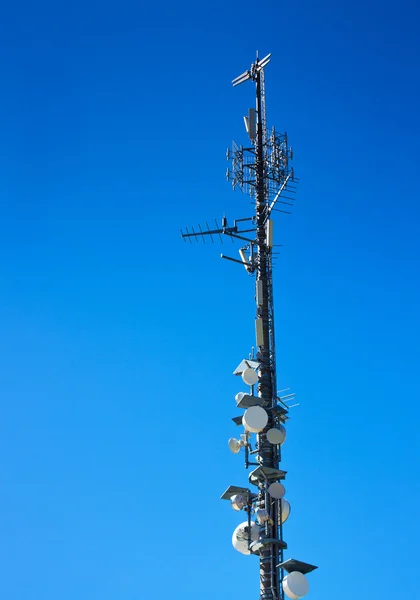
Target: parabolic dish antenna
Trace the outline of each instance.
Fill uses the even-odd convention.
[[[277,499],[283,498],[285,494],[285,488],[281,483],[275,482],[268,487],[268,492],[272,498]]]
[[[293,571],[284,578],[282,582],[282,586],[285,593],[288,597],[293,600],[297,600],[301,598],[307,594],[309,590],[309,584],[307,579],[304,574],[297,571]]]
[[[281,445],[285,441],[286,435],[286,430],[284,426],[280,425],[276,428],[272,428],[267,431],[267,439],[271,444],[276,445]]]
[[[262,407],[254,406],[247,409],[243,415],[242,422],[246,430],[253,433],[259,433],[264,429],[267,424],[268,420],[268,414]]]
[[[237,527],[234,531],[232,537],[232,543],[234,548],[239,552],[248,556],[251,552],[248,547],[249,541],[255,541],[259,538],[260,527],[253,521],[251,521],[251,529],[249,532],[248,521],[246,521],[237,526]]]
[[[281,520],[282,524],[285,523],[288,518],[290,514],[291,508],[290,504],[286,499],[282,498],[280,502],[281,502]]]
[[[240,494],[237,494],[231,497],[231,504],[232,508],[236,511],[239,511],[243,509],[247,504],[247,499],[244,495]]]
[[[228,441],[228,445],[231,452],[236,454],[240,452],[241,448],[241,444],[240,441],[235,438],[230,438]]]
[[[255,370],[250,368],[246,368],[242,373],[242,378],[245,384],[251,386],[258,382],[258,376]]]

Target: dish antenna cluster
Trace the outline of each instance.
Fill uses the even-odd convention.
[[[204,240],[208,235],[213,243],[216,236],[222,243],[225,236],[242,243],[238,258],[229,257],[222,254],[222,258],[241,264],[248,273],[255,276],[255,346],[249,359],[243,359],[233,373],[241,377],[246,390],[238,392],[235,398],[239,414],[232,419],[236,425],[243,428],[241,434],[228,440],[229,449],[235,454],[244,453],[245,467],[251,470],[248,477],[249,487],[230,485],[221,498],[229,501],[234,511],[244,512],[245,520],[238,525],[232,534],[232,544],[237,551],[245,555],[257,555],[260,562],[260,600],[284,600],[285,595],[292,600],[304,597],[309,589],[307,576],[316,566],[291,558],[285,560],[284,556],[287,546],[283,536],[283,526],[292,512],[284,484],[286,472],[280,468],[283,445],[286,439],[286,425],[289,418],[290,401],[295,395],[277,391],[276,378],[276,358],[274,326],[273,279],[274,240],[273,212],[291,213],[279,206],[292,206],[297,181],[290,163],[294,156],[286,133],[279,134],[275,129],[267,130],[264,69],[270,61],[271,53],[260,60],[257,53],[257,58],[250,68],[232,81],[234,87],[250,79],[256,86],[256,107],[250,108],[244,120],[249,142],[245,147],[234,143],[232,149],[227,151],[227,159],[232,163],[226,174],[234,188],[239,188],[252,197],[255,203],[254,215],[236,220],[230,226],[226,217],[222,217],[221,226],[215,219],[215,228],[197,226],[198,230],[186,230],[181,233],[184,240]]]

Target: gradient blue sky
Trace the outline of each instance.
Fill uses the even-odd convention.
[[[293,215],[277,218],[276,241],[283,245],[275,276],[279,387],[292,387],[301,405],[293,410],[284,451],[287,494],[293,512],[284,530],[290,556],[321,566],[311,577],[310,600],[369,598],[375,600],[416,593],[419,529],[419,214],[419,8],[414,0],[397,3],[373,1],[219,2],[41,2],[3,5],[0,27],[0,201],[0,356],[0,598],[7,600],[98,600],[258,598],[258,560],[234,552],[230,535],[241,518],[217,498],[229,484],[246,484],[241,458],[230,454],[225,441],[237,431],[229,419],[236,414],[234,395],[244,387],[230,374],[253,344],[253,284],[240,267],[217,258],[222,250],[237,253],[235,246],[187,245],[179,239],[179,227],[222,217],[245,217],[252,211],[248,198],[232,191],[225,181],[225,150],[232,138],[245,143],[242,116],[254,101],[251,84],[232,89],[230,82],[260,53],[274,53],[267,71],[268,122],[289,133],[301,182]]]

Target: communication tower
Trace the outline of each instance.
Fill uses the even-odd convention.
[[[318,567],[292,558],[285,560],[284,553],[287,547],[283,534],[283,526],[290,513],[290,503],[284,498],[286,471],[279,468],[282,457],[281,449],[286,437],[286,426],[294,394],[286,390],[277,391],[273,288],[273,212],[291,213],[281,206],[292,207],[297,181],[290,163],[294,156],[286,133],[278,133],[274,127],[269,130],[266,123],[266,101],[263,69],[270,63],[271,53],[260,60],[258,54],[250,68],[231,82],[236,86],[248,80],[254,82],[256,87],[256,107],[250,108],[244,120],[250,142],[245,146],[233,143],[232,150],[227,150],[227,159],[232,162],[226,178],[255,200],[255,213],[249,217],[238,219],[230,226],[225,216],[213,230],[208,227],[182,231],[183,240],[200,239],[227,236],[242,243],[238,259],[221,254],[226,259],[240,264],[255,277],[255,348],[247,359],[243,359],[233,373],[241,377],[248,391],[236,394],[236,405],[242,414],[233,418],[235,425],[245,428],[238,438],[229,438],[229,449],[236,454],[243,450],[246,469],[251,468],[248,479],[250,487],[230,486],[220,498],[229,501],[235,511],[244,511],[246,518],[233,532],[232,541],[234,548],[243,554],[260,556],[260,600],[284,600],[284,596],[296,600],[306,595],[309,588],[306,575]]]

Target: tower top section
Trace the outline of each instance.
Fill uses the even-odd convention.
[[[266,65],[270,62],[271,58],[271,53],[266,56],[260,60],[258,57],[258,51],[255,63],[252,63],[250,69],[246,71],[233,80],[232,83],[234,87],[250,79],[253,81],[256,81],[258,75]]]

